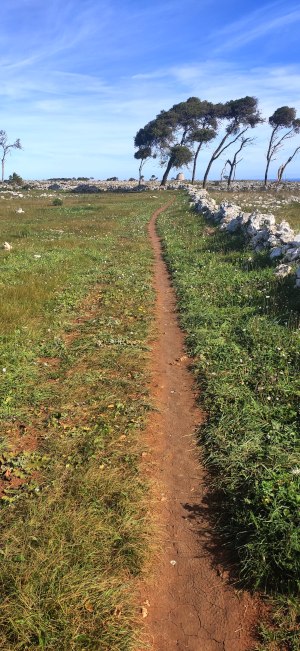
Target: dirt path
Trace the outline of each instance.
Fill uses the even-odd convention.
[[[155,559],[155,567],[147,585],[142,588],[146,630],[152,651],[245,651],[252,648],[254,643],[251,633],[257,616],[257,607],[248,594],[234,589],[228,582],[228,572],[218,564],[208,548],[214,544],[212,531],[208,521],[204,472],[199,463],[194,434],[195,428],[203,417],[195,404],[195,389],[184,350],[184,338],[177,321],[175,296],[161,254],[161,249],[155,226],[156,218],[167,206],[154,213],[149,226],[149,233],[155,255],[155,266],[156,314],[158,338],[153,350],[152,389],[153,402],[157,409],[150,417],[146,435],[149,452],[145,462],[145,468],[153,484],[157,509],[155,516],[160,530],[159,551]]]

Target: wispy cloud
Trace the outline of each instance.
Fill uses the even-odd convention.
[[[283,6],[282,2],[273,2],[248,13],[242,19],[234,21],[222,28],[215,31],[209,40],[213,47],[213,54],[215,55],[239,48],[279,30],[291,25],[295,27],[300,21],[300,7],[298,3],[295,8],[287,7],[286,2]]]
[[[241,4],[235,13],[215,0],[171,0],[154,0],[150,3],[142,3],[138,0],[66,0],[63,4],[58,0],[46,4],[36,0],[1,0],[2,36],[0,40],[1,95],[0,112],[0,126],[8,131],[11,137],[21,137],[25,150],[11,157],[10,165],[17,161],[18,169],[24,177],[64,175],[127,176],[136,175],[136,164],[133,158],[133,138],[137,130],[162,110],[192,95],[218,102],[250,94],[260,98],[262,112],[267,118],[279,105],[288,104],[300,109],[300,72],[283,38],[276,40],[276,54],[280,59],[280,65],[273,60],[272,37],[284,26],[295,36],[300,18],[300,5],[292,3],[287,9],[282,1],[262,3],[250,11]],[[245,173],[257,176],[263,165],[268,126],[257,129],[257,142],[251,153],[251,164],[245,164]],[[249,56],[237,57],[236,52],[258,39],[261,47],[251,47]],[[149,174],[158,170],[156,162],[148,166]],[[268,42],[268,56],[261,53]],[[78,147],[79,140],[85,147]]]

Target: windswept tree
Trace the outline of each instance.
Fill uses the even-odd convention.
[[[214,151],[211,157],[204,175],[203,186],[205,189],[208,176],[213,163],[221,156],[223,152],[239,139],[249,128],[253,128],[263,121],[257,108],[258,100],[254,97],[247,96],[236,100],[230,100],[223,105],[219,105],[218,116],[219,120],[226,120],[227,124],[225,134]]]
[[[300,144],[289,157],[285,163],[281,165],[280,166],[277,173],[277,181],[279,184],[282,180],[282,177],[285,170],[288,165],[293,159],[300,150]]]
[[[0,130],[0,147],[2,150],[1,160],[2,166],[2,183],[4,180],[5,161],[7,156],[11,151],[11,149],[22,149],[20,139],[18,139],[13,143],[9,144],[8,142],[8,138],[7,134],[4,130]]]
[[[161,160],[164,160],[166,156],[166,152],[168,152],[172,146],[174,141],[173,126],[172,120],[166,111],[162,111],[156,118],[148,123],[138,131],[134,139],[134,146],[139,149],[135,154],[135,156],[138,160],[144,154],[142,152],[149,153],[152,158],[159,156]]]
[[[172,167],[180,167],[179,162],[181,159],[183,165],[188,165],[187,160],[191,161],[194,155],[193,150],[194,143],[198,141],[198,154],[203,143],[208,141],[214,134],[211,130],[208,134],[209,127],[215,127],[216,125],[213,115],[213,104],[203,101],[196,97],[190,97],[187,101],[176,104],[167,111],[163,111],[153,120],[137,132],[134,142],[136,148],[150,147],[152,152],[152,157],[155,153],[160,158],[161,164],[165,166],[161,185],[165,185],[169,174]],[[181,151],[178,147],[184,147],[185,149]],[[189,150],[191,155],[188,155],[187,150]],[[197,160],[197,152],[195,164]]]
[[[139,170],[139,187],[141,184],[142,176],[142,172],[144,165],[148,159],[152,156],[152,151],[150,146],[144,146],[146,147],[141,147],[134,155],[135,159],[136,159],[140,161]]]
[[[270,116],[268,121],[272,129],[271,137],[270,138],[266,157],[267,159],[264,182],[265,188],[267,184],[269,168],[271,161],[275,159],[278,152],[282,147],[287,139],[292,138],[295,134],[299,133],[300,127],[300,120],[296,118],[296,110],[292,107],[284,106],[275,110],[272,116]],[[285,166],[291,161],[287,161]],[[281,175],[282,176],[284,169]]]
[[[227,177],[227,186],[229,190],[231,183],[235,178],[236,171],[237,165],[244,159],[240,158],[238,160],[238,156],[243,149],[247,146],[253,143],[255,139],[250,137],[246,137],[242,136],[239,147],[234,154],[231,160],[228,158],[223,169],[224,171],[228,164],[229,169],[229,173]]]
[[[208,143],[216,137],[217,133],[217,122],[215,119],[216,127],[205,127],[197,129],[191,133],[190,140],[192,144],[196,143],[196,149],[194,153],[193,163],[192,178],[191,182],[194,183],[196,172],[197,162],[200,151],[203,145]]]
[[[167,166],[164,173],[163,178],[160,185],[165,185],[168,175],[171,169],[174,168],[178,169],[189,164],[192,160],[193,154],[187,146],[178,144],[170,148],[169,153],[169,157]]]

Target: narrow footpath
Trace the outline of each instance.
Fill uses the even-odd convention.
[[[237,589],[229,581],[229,573],[212,552],[215,542],[207,511],[205,473],[199,461],[199,455],[194,434],[204,417],[196,405],[196,388],[188,368],[189,362],[184,349],[184,337],[179,327],[176,314],[176,298],[162,257],[161,246],[156,231],[156,221],[158,214],[167,208],[169,204],[153,214],[149,227],[149,233],[155,256],[156,325],[158,333],[152,356],[152,384],[150,390],[155,410],[151,413],[146,433],[146,440],[149,451],[145,458],[144,468],[150,479],[154,494],[155,520],[158,530],[158,547],[151,573],[141,591],[146,634],[152,651],[247,651],[255,647],[253,628],[257,619],[257,605],[248,593]]]

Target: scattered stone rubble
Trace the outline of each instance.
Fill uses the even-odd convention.
[[[160,181],[146,181],[139,185],[137,181],[128,181],[124,180],[114,181],[95,180],[81,181],[71,179],[67,180],[52,181],[50,180],[31,180],[26,183],[26,190],[51,191],[57,192],[62,191],[83,194],[106,192],[134,192],[153,191],[173,189],[185,189],[186,183],[179,180],[171,180],[163,187],[160,186]],[[18,198],[30,196],[26,193],[24,194],[10,184],[6,183],[0,183],[0,192],[3,197],[20,197]]]
[[[243,212],[240,206],[224,200],[219,206],[205,189],[197,189],[189,184],[187,188],[193,207],[207,218],[219,226],[223,230],[229,233],[242,232],[249,241],[250,246],[257,252],[268,249],[271,260],[280,259],[281,264],[276,268],[275,273],[278,277],[284,277],[293,272],[292,264],[300,264],[300,233],[296,234],[286,220],[277,225],[274,215],[262,213],[257,210],[251,213]],[[300,288],[300,265],[296,271],[296,287]]]

